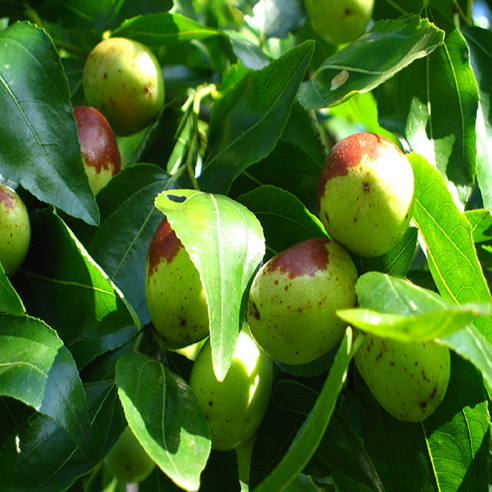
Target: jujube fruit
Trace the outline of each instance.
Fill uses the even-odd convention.
[[[104,459],[104,464],[112,476],[117,478],[120,482],[127,483],[136,483],[141,482],[147,478],[155,468],[155,463],[148,455],[132,431],[130,427],[127,426],[107,455]]]
[[[74,108],[73,113],[77,123],[78,136],[85,170],[93,193],[96,194],[110,181],[112,177],[119,173],[121,169],[121,158],[117,142],[112,129],[106,119],[97,109],[87,106],[78,106]]]
[[[317,196],[319,216],[330,237],[337,241],[351,252],[365,257],[378,256],[386,253],[402,239],[408,227],[413,214],[414,198],[414,179],[412,167],[405,154],[389,140],[377,134],[364,132],[350,135],[336,143],[325,160],[319,180]]]
[[[31,238],[31,226],[28,212],[26,206],[17,192],[13,189],[3,184],[0,184],[0,261],[8,277],[13,276],[23,263],[28,252]]]
[[[160,111],[164,103],[165,89],[161,67],[156,57],[148,47],[134,40],[117,37],[106,39],[97,44],[88,56],[83,69],[83,86],[86,104],[99,110],[106,118],[117,136],[126,136],[137,132],[148,126]]]
[[[314,30],[325,40],[333,44],[343,44],[351,42],[359,37],[365,30],[372,16],[374,5],[374,0],[305,0],[305,7],[308,18]]]
[[[209,334],[209,320],[207,300],[199,274],[188,253],[171,227],[168,220],[164,218],[153,236],[147,254],[145,274],[145,298],[150,317],[153,324],[170,348],[181,348],[201,340]]]
[[[432,342],[416,342],[404,343],[371,335],[366,335],[354,357],[356,367],[374,396],[385,410],[399,420],[410,422],[419,422],[430,416],[440,404],[446,393],[450,377],[450,352],[448,347]]]
[[[286,364],[303,364],[313,361],[334,347],[342,338],[347,324],[335,315],[338,309],[353,308],[356,303],[355,285],[358,277],[356,268],[348,252],[339,244],[327,238],[314,238],[299,243],[274,256],[260,268],[253,281],[249,294],[247,317],[253,337],[257,342],[273,359]]]
[[[205,415],[210,429],[212,449],[222,451],[233,449],[249,440],[256,432],[264,417],[270,398],[273,379],[273,363],[270,357],[261,350],[251,337],[247,330],[244,329],[239,333],[231,365],[223,381],[219,382],[216,377],[213,368],[210,339],[207,340],[201,349],[192,367],[189,383],[195,394]]]

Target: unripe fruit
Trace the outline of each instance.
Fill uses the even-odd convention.
[[[258,347],[248,332],[243,329],[239,334],[231,365],[227,374],[222,383],[217,380],[213,369],[210,338],[206,341],[194,362],[190,377],[189,383],[195,394],[206,417],[210,429],[212,449],[222,451],[233,449],[249,440],[255,433],[262,421],[269,403],[273,379],[273,364],[271,358]]]
[[[151,473],[154,469],[155,465],[154,461],[150,458],[137,439],[130,428],[126,427],[112,448],[104,459],[104,463],[110,474],[121,482],[126,483],[136,483],[145,480]]]
[[[262,266],[255,277],[250,289],[247,316],[252,335],[259,345],[273,358],[282,363],[294,365],[311,362],[330,350],[342,339],[347,324],[337,317],[336,310],[355,307],[356,302],[355,285],[358,278],[357,270],[349,254],[341,245],[327,238],[314,238],[297,244],[278,254]]]
[[[29,216],[26,206],[16,191],[6,185],[0,184],[0,261],[8,277],[13,276],[17,271],[24,261],[29,248],[31,236],[31,228]]]
[[[442,401],[446,393],[450,377],[450,353],[448,347],[439,345],[434,342],[416,343],[404,343],[367,334],[361,345],[354,356],[356,367],[374,396],[386,411],[401,421],[414,422],[419,422],[430,416]]]
[[[149,48],[138,42],[130,39],[114,37],[101,41],[90,53],[85,63],[83,73],[83,85],[86,104],[97,108],[107,119],[116,135],[121,136],[129,135],[146,128],[163,107],[165,91],[163,76],[159,62]]]
[[[358,38],[365,30],[372,16],[374,4],[374,0],[305,0],[305,6],[307,15],[314,30],[325,40],[333,44],[343,44],[348,43]]]
[[[201,340],[209,334],[209,322],[207,301],[199,273],[181,242],[172,229],[168,221],[164,218],[154,235],[151,241],[146,260],[145,281],[145,298],[150,317],[152,322],[170,348],[181,348]]]
[[[78,106],[74,108],[73,113],[77,123],[78,136],[85,170],[93,193],[96,194],[108,183],[113,176],[120,172],[121,168],[121,161],[119,149],[113,131],[106,119],[97,109],[86,106]]]
[[[414,179],[412,167],[404,153],[390,141],[379,135],[371,133],[355,133],[341,140],[332,148],[326,159],[320,176],[317,195],[319,216],[329,236],[354,253],[365,257],[378,256],[386,253],[402,239],[412,218],[414,202]]]

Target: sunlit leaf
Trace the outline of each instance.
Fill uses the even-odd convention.
[[[339,104],[357,92],[369,92],[390,78],[415,60],[426,56],[442,43],[444,33],[425,19],[421,19],[417,16],[409,16],[396,20],[387,20],[377,21],[373,26],[370,31],[345,47],[326,60],[317,70],[312,79],[302,84],[299,93],[299,100],[304,107],[311,109],[321,108]]]
[[[188,490],[199,490],[200,475],[206,464],[210,451],[210,437],[209,428],[198,401],[185,381],[167,369],[159,362],[143,354],[133,353],[122,357],[116,367],[116,381],[120,398],[130,427],[149,455],[164,472],[179,486]]]

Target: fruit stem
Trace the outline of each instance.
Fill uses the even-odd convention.
[[[315,134],[316,140],[324,161],[325,160],[329,152],[328,146],[326,141],[324,137],[324,134],[319,124],[318,118],[317,118],[315,110],[308,110],[308,116],[313,130]]]

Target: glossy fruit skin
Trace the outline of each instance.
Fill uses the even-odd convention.
[[[343,44],[351,42],[358,38],[365,30],[372,16],[374,5],[374,0],[305,0],[306,13],[313,28],[323,39],[333,44]]]
[[[117,142],[112,129],[104,116],[95,108],[88,106],[78,106],[74,108],[73,113],[77,123],[78,136],[85,170],[93,193],[96,194],[110,181],[112,177],[119,173],[121,169],[121,159]]]
[[[402,239],[408,227],[413,214],[414,198],[414,179],[412,167],[404,153],[388,139],[376,134],[363,132],[353,134],[341,140],[334,145],[326,159],[319,179],[317,195],[319,216],[330,237],[337,241],[351,252],[364,257],[378,256],[386,253]]]
[[[104,464],[112,476],[117,478],[121,483],[137,483],[143,481],[151,474],[155,467],[155,463],[147,454],[133,433],[131,429],[127,426],[120,436],[115,444],[104,459]]]
[[[367,334],[361,345],[354,356],[356,367],[374,396],[385,410],[399,420],[407,422],[419,422],[430,416],[440,404],[446,393],[450,377],[450,352],[448,347],[440,345],[434,342],[414,343],[404,343]]]
[[[147,255],[145,274],[145,299],[152,323],[162,336],[166,344],[171,348],[175,349],[188,346],[205,338],[209,333],[209,321],[207,301],[199,273],[181,242],[172,229],[168,221],[164,218],[152,238]]]
[[[17,271],[23,263],[28,252],[31,236],[31,228],[29,216],[26,206],[16,191],[6,185],[0,184],[0,261],[8,277],[12,277]]]
[[[211,435],[211,445],[213,450],[224,451],[231,450],[246,442],[254,435],[262,421],[269,403],[273,379],[273,363],[270,357],[258,347],[247,330],[243,329],[239,334],[231,366],[226,376],[222,382],[217,381],[215,374],[213,370],[210,338],[206,341],[199,353],[192,367],[189,383],[197,398],[208,422]]]
[[[252,335],[261,348],[274,359],[282,363],[293,365],[303,364],[313,361],[334,347],[342,339],[347,325],[337,317],[335,310],[354,307],[356,303],[355,285],[358,278],[357,270],[349,254],[341,245],[327,238],[314,238],[299,243],[276,255],[263,265],[257,273],[250,289],[247,312],[247,317]]]
[[[83,85],[86,104],[99,110],[107,119],[116,136],[124,136],[132,134],[145,128],[159,112],[163,106],[165,93],[164,81],[160,64],[148,47],[136,41],[124,38],[113,37],[102,41],[96,45],[89,55],[85,63],[83,73]]]

